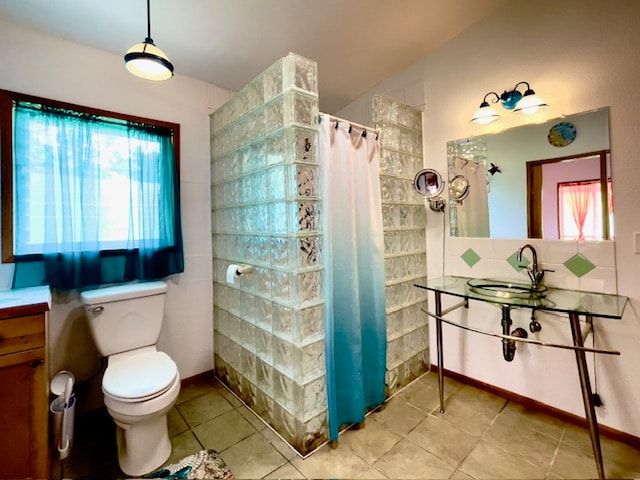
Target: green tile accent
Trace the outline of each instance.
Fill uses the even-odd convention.
[[[582,277],[597,267],[592,263],[585,257],[582,254],[578,253],[563,263],[565,267],[578,277]]]
[[[512,267],[516,272],[520,272],[522,268],[526,268],[530,263],[529,259],[525,256],[523,255],[521,263],[517,261],[517,252],[514,252],[511,256],[507,258],[507,261]]]
[[[477,262],[481,260],[481,257],[472,249],[470,248],[464,252],[461,256],[463,260],[469,267],[473,267]]]

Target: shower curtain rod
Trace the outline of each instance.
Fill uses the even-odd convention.
[[[337,124],[342,123],[348,123],[351,127],[355,127],[364,131],[362,132],[369,131],[376,134],[376,139],[379,135],[381,130],[363,125],[347,120],[328,114],[324,114],[329,117],[330,121],[335,121]],[[322,117],[319,114],[318,119],[319,124]]]

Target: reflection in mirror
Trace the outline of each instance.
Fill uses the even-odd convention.
[[[414,179],[414,187],[418,193],[428,198],[440,196],[444,189],[444,184],[441,175],[436,171],[432,169],[423,169],[417,173]]]
[[[414,187],[417,192],[428,199],[431,210],[439,212],[443,212],[446,201],[440,196],[444,190],[444,183],[440,174],[436,171],[432,169],[422,169],[414,176]]]
[[[449,198],[459,204],[468,196],[470,190],[469,187],[469,183],[467,179],[464,175],[456,175],[450,180],[449,187]]]
[[[450,205],[450,236],[506,238],[583,239],[608,239],[613,237],[613,225],[610,157],[609,152],[609,108],[604,108],[554,119],[541,124],[526,125],[497,133],[451,141],[447,143]],[[468,181],[468,194],[462,203],[452,192],[453,179],[461,175]]]

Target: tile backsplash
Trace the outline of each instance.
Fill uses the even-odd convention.
[[[591,241],[587,242],[544,240],[512,240],[481,238],[447,238],[445,250],[445,274],[473,277],[511,278],[527,282],[528,278],[524,268],[520,268],[516,260],[517,251],[525,243],[533,244],[537,252],[539,268],[554,270],[545,274],[545,284],[550,287],[572,289],[612,294],[617,293],[617,286],[615,262],[615,246],[613,241]],[[527,250],[523,254],[522,264],[526,265],[531,262],[531,253]]]

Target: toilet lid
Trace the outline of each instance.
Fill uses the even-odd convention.
[[[177,366],[170,357],[163,352],[150,352],[132,356],[108,366],[103,377],[102,388],[105,394],[125,400],[141,400],[161,393],[169,387],[176,377],[177,373]]]

